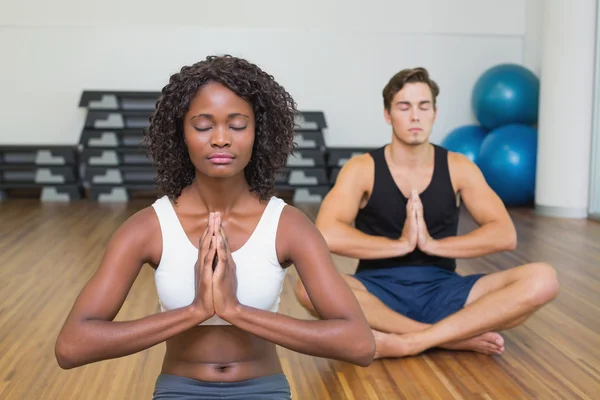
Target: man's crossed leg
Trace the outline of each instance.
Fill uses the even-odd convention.
[[[456,350],[468,350],[488,354],[500,354],[504,349],[504,342],[501,336],[495,332],[505,330],[521,324],[535,312],[558,295],[559,286],[554,269],[546,263],[531,263],[481,277],[472,288],[462,309],[432,324],[428,324],[416,321],[392,310],[378,298],[369,292],[359,280],[349,275],[343,275],[355,294],[373,330],[377,346],[376,358],[400,357],[418,354],[430,348],[439,347]],[[296,286],[296,295],[301,304],[314,316],[318,317],[299,280]]]

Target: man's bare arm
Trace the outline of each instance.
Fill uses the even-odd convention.
[[[331,252],[343,256],[364,259],[377,259],[404,255],[412,250],[407,241],[365,234],[354,227],[353,223],[364,199],[373,185],[374,164],[370,155],[365,154],[351,158],[341,169],[334,186],[326,196],[323,201],[316,221],[316,225],[324,237]]]
[[[512,250],[516,247],[517,239],[515,227],[502,201],[496,193],[490,188],[478,167],[466,157],[456,153],[449,153],[449,161],[451,174],[466,207],[479,227],[466,234],[432,241],[429,247],[423,250],[430,254],[451,258],[474,258],[502,251]]]

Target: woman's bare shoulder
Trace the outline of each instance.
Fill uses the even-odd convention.
[[[144,262],[148,263],[154,267],[159,263],[162,252],[162,234],[159,219],[154,207],[150,205],[134,213],[125,220],[113,235],[113,242],[116,238],[122,245],[130,248],[140,255]]]

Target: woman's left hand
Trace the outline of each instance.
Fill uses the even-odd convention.
[[[225,232],[221,224],[221,217],[217,215],[215,226],[215,233],[217,245],[217,260],[215,269],[213,275],[213,298],[215,313],[221,318],[225,320],[233,315],[236,311],[239,305],[237,297],[237,285],[236,266],[232,256]]]

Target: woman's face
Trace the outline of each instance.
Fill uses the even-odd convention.
[[[255,120],[252,105],[221,84],[212,82],[202,86],[192,100],[188,111],[184,118],[183,124],[184,138],[191,160],[198,172],[210,177],[231,177],[243,172],[251,158],[255,135]]]

